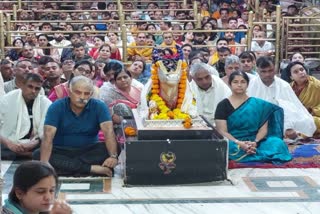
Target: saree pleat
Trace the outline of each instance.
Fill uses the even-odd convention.
[[[229,141],[229,159],[239,162],[252,162],[256,161],[261,162],[265,162],[280,163],[289,161],[292,159],[287,146],[282,139],[283,133],[283,122],[284,118],[283,109],[273,104],[260,99],[251,97],[239,107],[228,117],[227,122],[228,132],[237,139],[243,141],[254,141],[260,128],[268,121],[268,131],[267,135],[260,143],[256,151],[256,154],[247,155],[245,151],[240,148],[239,145],[232,141]]]

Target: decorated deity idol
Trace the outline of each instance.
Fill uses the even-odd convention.
[[[151,69],[151,77],[145,86],[142,92],[141,103],[141,110],[144,117],[150,120],[161,120],[180,119],[184,120],[188,118],[193,118],[197,116],[196,106],[189,85],[187,77],[187,64],[183,59],[183,54],[180,46],[176,46],[177,50],[176,54],[160,49],[153,49],[153,61]]]

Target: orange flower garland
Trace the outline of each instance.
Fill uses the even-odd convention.
[[[136,136],[137,134],[137,132],[135,128],[131,126],[127,126],[124,130],[126,136]]]
[[[156,62],[156,63],[152,65],[151,74],[152,83],[151,90],[151,94],[148,101],[152,100],[156,103],[159,111],[159,113],[155,115],[154,114],[152,118],[149,119],[163,119],[167,120],[172,119],[185,119],[190,118],[189,114],[181,112],[181,107],[184,100],[187,84],[187,71],[186,73],[187,64],[184,60],[181,64],[181,74],[180,81],[178,87],[178,97],[177,101],[176,108],[172,110],[167,106],[165,102],[160,96],[160,88],[158,74],[158,68],[160,67],[159,62]]]

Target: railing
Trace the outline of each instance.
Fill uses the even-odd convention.
[[[75,32],[81,33],[104,34],[108,32],[115,32],[121,34],[122,44],[119,48],[123,49],[122,57],[124,62],[127,62],[127,50],[128,46],[127,42],[128,30],[127,26],[135,22],[140,22],[135,20],[125,20],[124,13],[135,11],[137,10],[127,10],[123,9],[122,4],[124,2],[133,2],[131,1],[114,1],[117,5],[118,8],[119,20],[56,20],[52,21],[40,20],[25,21],[21,20],[17,20],[17,12],[21,5],[21,3],[29,3],[44,2],[42,1],[23,1],[19,0],[17,5],[14,5],[13,10],[7,11],[3,11],[11,15],[4,16],[2,11],[0,11],[0,48],[1,52],[0,58],[4,58],[5,49],[12,47],[5,47],[4,35],[7,35],[7,42],[11,45],[13,34],[20,33],[27,33],[27,31],[13,31],[12,27],[19,23],[26,23],[30,22],[35,23],[42,23],[46,22],[55,23],[61,22],[85,24],[86,23],[91,23],[95,22],[100,23],[116,22],[120,26],[119,30],[109,31],[64,31],[65,34]],[[297,17],[285,17],[281,18],[281,10],[280,6],[276,6],[276,17],[272,21],[265,16],[265,11],[255,13],[251,12],[249,14],[248,30],[235,30],[235,32],[246,32],[247,35],[247,39],[245,47],[249,50],[251,49],[251,43],[253,38],[252,27],[257,24],[262,25],[272,25],[275,30],[275,38],[269,40],[275,43],[275,58],[276,66],[278,67],[280,61],[287,58],[292,53],[286,49],[291,46],[287,42],[291,40],[290,35],[293,32],[289,30],[290,26],[296,26],[298,25],[290,24],[286,25],[285,23],[289,23],[291,19],[296,19]],[[313,29],[311,30],[305,30],[302,32],[311,35],[320,32],[314,30],[317,28],[319,29],[320,21],[318,23],[310,22],[310,20],[320,20],[319,17],[299,17],[302,20],[307,20],[301,25],[308,29]],[[197,10],[197,5],[194,0],[192,9],[178,9],[175,11],[184,10],[193,10],[196,20],[181,20],[180,23],[186,21],[192,21],[199,27],[201,23],[201,17]],[[254,7],[256,11],[259,11],[258,5],[259,1],[257,0],[251,0],[249,3]],[[309,37],[303,38],[300,40],[312,40],[319,43],[319,33],[316,37]],[[92,10],[67,10],[66,12],[89,12]],[[314,44],[316,51],[312,54],[318,54],[317,57],[319,57],[319,49],[320,45]],[[91,2],[89,1],[63,1],[64,3],[71,2]],[[183,33],[188,31],[181,30],[183,31],[172,31],[172,33]],[[218,29],[211,32],[223,32],[226,30]],[[154,2],[159,2],[159,1],[149,1],[138,1],[143,3]],[[187,5],[187,1],[178,1],[183,5]],[[153,24],[164,20],[152,20]],[[60,12],[64,10],[53,10],[50,12]],[[153,10],[140,9],[144,11],[151,11]],[[144,31],[142,32],[155,33],[148,31]],[[193,30],[193,32],[200,32],[197,30]],[[30,31],[36,33],[40,33],[37,31]],[[166,9],[160,9],[165,12],[166,12]],[[167,3],[164,1],[160,1],[161,3]],[[209,31],[200,30],[207,33]],[[55,33],[53,31],[45,33]],[[32,11],[35,12],[43,12],[41,11]],[[139,46],[142,47],[149,47],[147,46]],[[207,47],[214,47],[213,45]],[[295,44],[294,46],[300,46]]]

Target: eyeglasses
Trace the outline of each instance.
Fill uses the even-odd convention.
[[[74,64],[74,61],[70,60],[65,60],[63,63],[64,65],[69,64]]]
[[[91,74],[91,70],[86,70],[86,69],[82,67],[78,67],[77,70],[84,75],[88,75]]]

